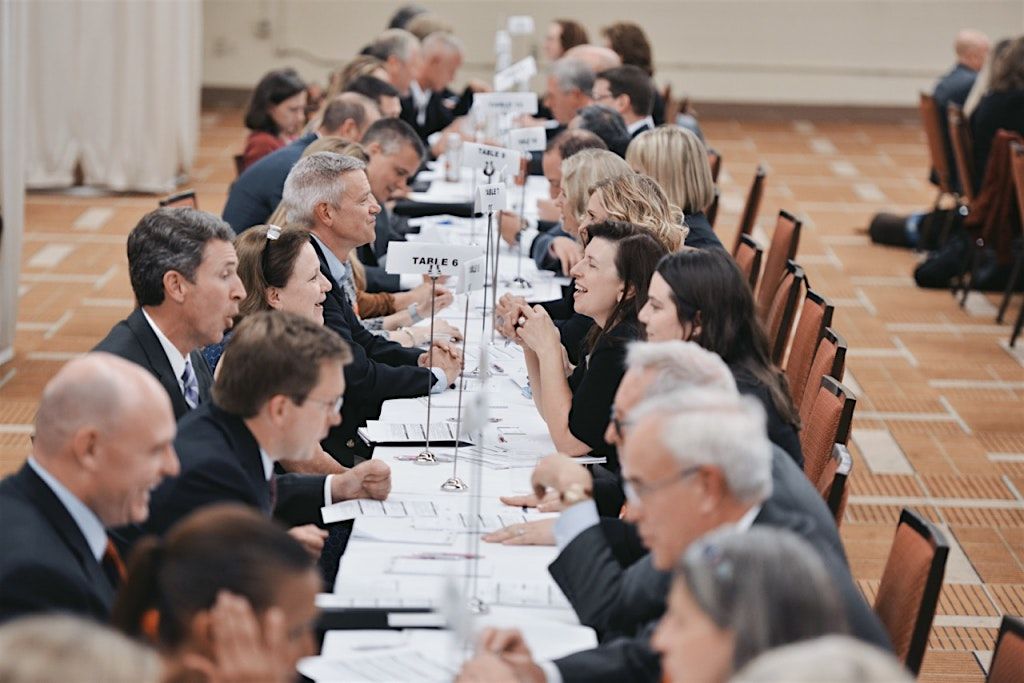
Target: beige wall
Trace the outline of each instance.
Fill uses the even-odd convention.
[[[459,78],[492,75],[494,33],[511,13],[533,15],[538,31],[538,45],[547,22],[558,15],[580,18],[597,41],[599,27],[625,17],[643,25],[653,45],[659,84],[672,83],[677,93],[686,92],[697,101],[821,104],[914,105],[917,91],[926,87],[952,63],[951,41],[958,27],[978,27],[995,38],[1024,33],[1024,0],[664,0],[574,1],[420,0],[422,4],[451,21],[467,47],[466,64]],[[266,70],[283,65],[295,66],[306,78],[323,82],[329,66],[352,55],[385,25],[392,11],[403,3],[390,0],[204,0],[204,86],[250,87]],[[267,38],[259,38],[260,29],[269,29]]]

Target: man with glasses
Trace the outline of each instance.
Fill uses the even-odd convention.
[[[142,531],[160,534],[194,510],[213,503],[236,502],[251,505],[293,527],[292,534],[318,556],[327,533],[315,526],[320,517],[320,507],[340,500],[359,497],[385,499],[390,490],[390,471],[385,463],[369,461],[336,475],[275,474],[275,463],[282,458],[296,463],[310,458],[329,429],[339,423],[345,385],[342,367],[352,359],[349,347],[335,332],[299,315],[272,310],[247,316],[239,325],[218,366],[218,376],[212,390],[212,401],[196,410],[180,423],[175,446],[181,462],[181,476],[166,482],[153,493],[150,518]]]
[[[592,92],[593,103],[611,107],[621,115],[631,138],[656,127],[652,116],[656,89],[650,76],[642,69],[633,65],[625,65],[597,73]]]
[[[852,635],[882,647],[890,647],[884,630],[853,582],[833,520],[820,495],[790,458],[767,439],[763,409],[754,401],[738,397],[727,367],[719,357],[688,342],[633,344],[627,362],[629,369],[620,386],[607,440],[621,443],[620,459],[627,502],[622,519],[598,516],[590,473],[565,456],[553,455],[539,463],[533,474],[534,497],[560,501],[564,508],[552,532],[561,552],[549,569],[583,623],[597,630],[602,645],[552,662],[535,663],[517,631],[494,631],[483,634],[486,651],[473,666],[490,666],[493,677],[513,672],[522,681],[659,681],[659,660],[648,643],[656,621],[664,611],[669,585],[669,569],[695,538],[728,525],[744,530],[758,523],[789,529],[806,539],[821,555],[844,603]],[[672,385],[687,387],[673,393]]]

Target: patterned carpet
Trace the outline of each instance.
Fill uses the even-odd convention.
[[[1006,347],[1010,327],[994,324],[996,299],[974,294],[962,310],[947,292],[916,290],[910,274],[917,257],[911,252],[872,246],[863,232],[870,216],[881,209],[905,212],[929,205],[934,195],[925,178],[926,152],[923,135],[913,119],[902,125],[797,121],[777,123],[704,120],[706,138],[723,155],[722,194],[717,231],[730,245],[747,189],[759,162],[769,170],[757,237],[765,243],[780,207],[797,214],[805,223],[798,259],[813,286],[836,304],[834,324],[850,345],[845,382],[858,396],[851,447],[856,462],[843,534],[855,575],[868,595],[873,595],[886,560],[901,507],[913,506],[945,530],[953,548],[921,681],[982,681],[1002,613],[1024,614],[1024,354],[1024,343],[1013,353]],[[38,392],[64,361],[90,348],[132,305],[124,253],[125,236],[140,216],[157,204],[154,197],[32,194],[28,197],[16,358],[0,368],[0,475],[14,470],[25,459]],[[237,111],[209,111],[203,117],[200,147],[190,186],[197,190],[201,208],[219,212],[234,174],[232,159],[245,138]]]

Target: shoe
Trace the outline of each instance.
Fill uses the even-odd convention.
[[[891,246],[910,248],[914,246],[907,233],[907,217],[888,213],[881,213],[875,215],[870,224],[868,231],[873,243]]]

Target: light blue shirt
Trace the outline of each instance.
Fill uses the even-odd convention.
[[[47,485],[65,508],[80,530],[96,560],[100,561],[106,551],[108,537],[103,524],[93,511],[88,507],[31,456],[27,460],[28,465]]]
[[[348,279],[351,275],[351,265],[343,262],[327,247],[319,237],[314,234],[312,236],[318,244],[325,257],[329,271],[336,286],[343,287],[343,279]],[[435,367],[430,368],[437,381],[430,387],[430,393],[434,394],[442,392],[448,388],[449,384],[447,377],[442,369]]]

